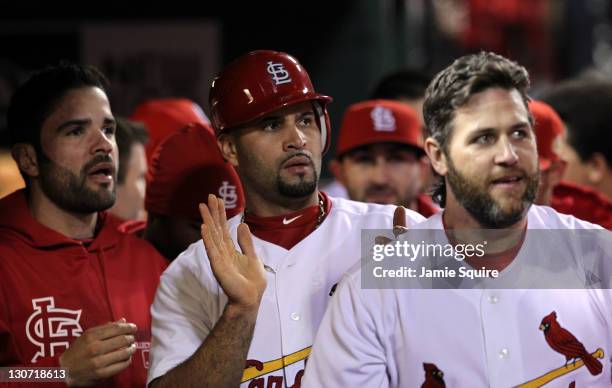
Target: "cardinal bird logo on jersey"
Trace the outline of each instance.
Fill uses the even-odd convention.
[[[544,334],[546,341],[551,348],[557,352],[565,356],[567,365],[571,359],[575,363],[576,359],[581,359],[589,371],[593,375],[597,375],[602,372],[603,366],[600,362],[587,351],[582,343],[576,339],[576,337],[567,330],[560,326],[557,320],[557,316],[555,311],[543,318],[540,327]]]
[[[435,364],[431,363],[423,363],[425,374],[425,380],[421,387],[422,388],[440,388],[445,387],[445,383],[443,378],[444,374]]]

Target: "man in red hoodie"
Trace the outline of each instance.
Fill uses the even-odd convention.
[[[144,385],[150,344],[150,317],[149,310],[165,260],[145,241],[117,231],[119,220],[104,212],[114,204],[118,152],[114,135],[116,126],[105,91],[106,79],[95,68],[62,63],[35,74],[13,95],[7,118],[13,154],[27,187],[0,200],[0,366],[29,367],[64,367],[67,385],[130,386]]]

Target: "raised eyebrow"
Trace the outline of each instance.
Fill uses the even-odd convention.
[[[85,126],[90,125],[92,121],[89,119],[71,119],[73,120],[69,120],[62,123],[56,128],[56,132],[60,132],[65,129],[71,126]]]

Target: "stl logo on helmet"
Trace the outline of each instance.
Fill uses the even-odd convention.
[[[292,82],[292,80],[290,77],[289,72],[285,69],[284,64],[279,62],[275,63],[269,60],[267,68],[267,71],[272,77],[276,85]]]
[[[223,199],[224,203],[226,209],[233,209],[236,207],[238,198],[236,192],[236,186],[230,185],[228,181],[223,181],[220,187],[218,192],[220,197]]]
[[[396,127],[396,121],[391,110],[387,108],[380,106],[376,106],[371,112],[370,116],[372,120],[375,131],[384,132],[390,132],[395,131]]]
[[[71,341],[82,334],[82,328],[79,323],[82,310],[74,310],[58,308],[55,307],[55,302],[53,297],[42,297],[44,298],[33,299],[32,303],[34,310],[26,322],[26,334],[31,343],[39,348],[39,349],[30,362],[35,363],[39,357],[53,357],[59,351],[67,349]]]

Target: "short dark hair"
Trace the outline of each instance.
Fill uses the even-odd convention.
[[[97,87],[106,92],[108,81],[104,75],[93,66],[83,65],[67,62],[60,62],[59,64],[47,67],[33,74],[14,94],[11,99],[7,113],[7,123],[9,134],[9,141],[11,146],[20,143],[28,143],[33,145],[37,151],[40,151],[40,133],[43,122],[53,111],[60,100],[68,91],[84,87]]]
[[[398,100],[403,98],[412,100],[416,99],[423,98],[427,87],[431,81],[432,77],[431,75],[421,71],[409,69],[395,71],[383,77],[375,87],[372,94],[372,99],[387,99]]]
[[[427,89],[423,109],[426,136],[434,138],[440,145],[443,152],[448,156],[448,148],[452,135],[452,123],[455,111],[467,103],[472,96],[489,88],[498,87],[506,89],[516,89],[520,94],[527,109],[529,100],[527,93],[530,84],[528,72],[524,67],[502,56],[488,52],[481,52],[476,54],[466,55],[456,60],[448,67],[437,74]],[[445,207],[446,195],[446,189],[443,177],[438,176],[438,180],[433,188],[432,199],[440,205]],[[533,126],[533,118],[529,112],[529,121]]]
[[[612,167],[612,82],[608,80],[586,78],[566,81],[558,84],[543,94],[541,98],[555,109],[566,125],[568,130],[568,142],[575,149],[581,160],[586,161],[595,153],[601,153],[605,158],[608,164]]]
[[[127,168],[131,155],[131,151],[133,144],[139,143],[145,145],[149,138],[148,132],[146,128],[142,123],[133,121],[123,118],[116,118],[117,127],[116,132],[116,139],[119,155],[119,167],[117,175],[117,180],[119,184],[123,184],[127,173]]]

